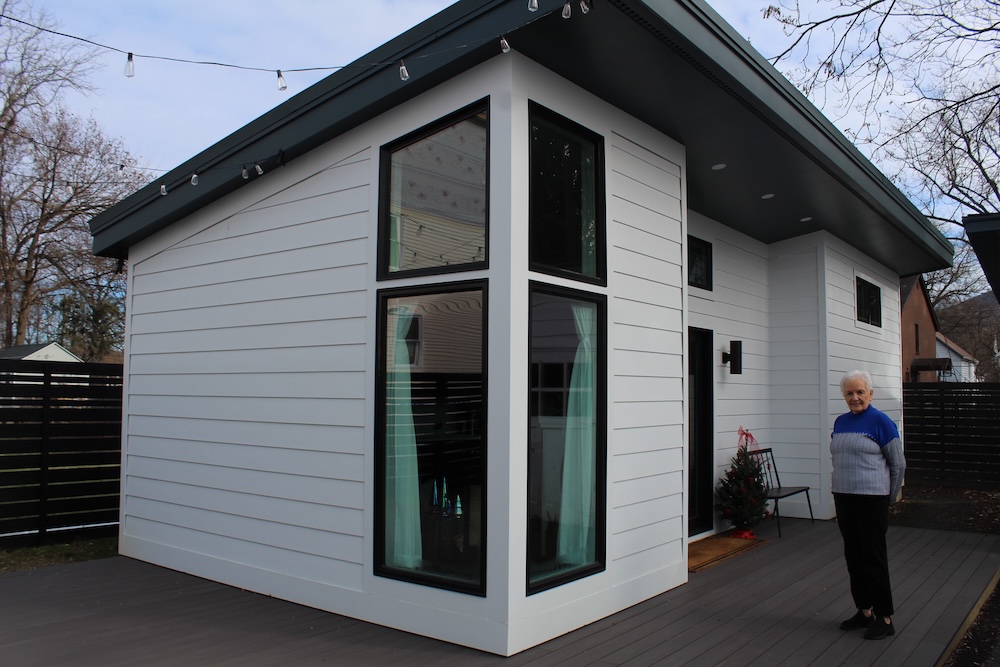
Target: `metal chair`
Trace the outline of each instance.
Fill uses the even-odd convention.
[[[778,505],[780,499],[786,498],[801,493],[805,493],[809,509],[810,519],[814,524],[814,519],[809,491],[811,487],[805,486],[782,486],[771,447],[757,450],[751,450],[748,454],[759,458],[765,473],[765,485],[767,489],[767,498],[774,501],[774,511],[773,516],[777,520],[778,534],[781,538],[780,517]]]

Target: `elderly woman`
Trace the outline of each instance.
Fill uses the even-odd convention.
[[[836,419],[830,446],[833,464],[832,487],[839,527],[843,540],[852,596],[858,612],[840,625],[843,630],[865,629],[865,639],[882,639],[895,633],[891,618],[894,612],[888,567],[886,536],[888,525],[888,508],[897,498],[901,489],[905,464],[901,441],[895,424],[889,417],[871,405],[874,392],[870,375],[864,371],[852,371],[845,374],[840,383],[842,393],[850,411]]]

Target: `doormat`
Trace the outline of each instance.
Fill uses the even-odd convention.
[[[764,540],[757,538],[751,539],[735,538],[722,535],[715,535],[689,544],[689,564],[688,571],[693,573],[701,571],[762,544]]]

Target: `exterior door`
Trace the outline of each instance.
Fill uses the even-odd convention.
[[[688,416],[689,434],[688,488],[689,536],[712,530],[714,523],[714,511],[713,507],[715,478],[714,453],[714,418],[713,331],[689,327],[689,351],[688,366],[689,412]]]

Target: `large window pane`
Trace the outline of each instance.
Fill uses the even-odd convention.
[[[486,264],[487,218],[487,166],[488,130],[485,104],[472,111],[465,111],[383,150],[383,204],[381,237],[382,249],[380,268],[382,277],[402,272],[418,271],[424,273],[466,269]]]
[[[530,327],[529,424],[528,590],[534,592],[604,569],[604,404],[603,337],[604,325],[603,304],[567,294],[535,290],[532,294]]]
[[[383,295],[380,304],[380,433],[378,453],[377,542],[378,574],[479,594],[484,594],[485,479],[484,322],[484,291],[478,288],[436,293]]]
[[[603,280],[605,275],[604,262],[603,175],[601,141],[599,136],[536,105],[532,105],[530,123],[530,261],[533,269],[558,274],[569,274],[595,282]]]

